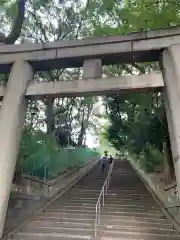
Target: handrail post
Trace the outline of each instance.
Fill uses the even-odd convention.
[[[101,205],[99,201],[99,206],[98,217],[99,215],[98,220],[98,224],[100,224],[100,205]]]
[[[103,208],[104,206],[104,197],[105,199],[104,194],[104,188],[103,191]]]
[[[96,206],[96,210],[95,223],[95,237],[96,239],[97,227],[97,204]]]
[[[105,200],[105,195],[107,195],[107,191],[109,186],[111,175],[113,167],[113,162],[110,167],[108,171],[108,174],[102,188],[97,201],[96,206],[95,224],[94,229],[94,235],[95,239],[97,236],[97,232],[98,226],[100,223],[101,203],[101,197],[102,199],[102,205],[104,208]]]

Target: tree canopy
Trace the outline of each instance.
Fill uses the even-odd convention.
[[[123,94],[104,98],[104,104],[106,105],[107,113],[109,117],[110,124],[104,133],[105,136],[117,150],[125,149],[138,155],[144,154],[148,159],[148,155],[153,160],[151,153],[152,149],[158,151],[164,155],[165,162],[165,177],[168,181],[172,167],[172,157],[167,123],[164,106],[163,97],[161,93],[138,93]],[[103,1],[97,1],[92,12],[93,19],[92,24],[94,28],[94,35],[115,35],[124,34],[135,31],[147,31],[151,29],[155,29],[179,25],[180,17],[179,13],[180,9],[179,1],[150,1],[140,0],[134,1],[129,0],[125,1]],[[135,75],[142,74],[152,71],[159,71],[160,69],[159,63],[141,63],[133,62],[130,64],[126,64],[106,67],[104,72],[108,75],[137,74]],[[149,162],[143,159],[145,161],[149,164]]]

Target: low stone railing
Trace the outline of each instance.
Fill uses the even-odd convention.
[[[71,170],[64,174],[50,181],[42,180],[36,177],[24,174],[23,173],[22,178],[23,192],[26,194],[30,195],[43,196],[49,198],[53,197],[58,192],[74,182],[78,180],[82,177],[89,171],[97,164],[98,160],[94,159],[90,160],[81,166]]]
[[[179,213],[180,202],[177,197],[177,196],[173,194],[173,193],[168,196],[167,197],[166,190],[167,189],[161,189],[159,185],[155,184],[151,178],[143,171],[138,164],[134,162],[131,158],[128,157],[128,160],[133,168],[136,172],[140,178],[144,183],[147,189],[152,195],[159,206],[160,206],[161,210],[164,214],[171,222],[175,229],[179,232],[180,232],[180,211]]]
[[[100,161],[96,159],[92,159],[83,165],[70,171],[63,175],[51,181],[44,181],[28,175],[24,176],[25,185],[29,193],[29,198],[36,198],[41,196],[37,195],[38,194],[42,194],[42,196],[46,196],[47,197],[45,201],[41,201],[41,199],[39,199],[40,201],[38,205],[38,208],[34,209],[32,213],[30,215],[24,216],[23,220],[19,224],[17,221],[17,227],[11,228],[10,228],[2,239],[11,239],[11,237],[36,216],[45,209],[46,209],[48,205],[52,203],[56,199],[65,193],[69,189],[85,175]],[[33,192],[34,187],[38,189],[41,188],[41,191]],[[19,211],[20,211],[23,206],[22,202]],[[17,200],[20,201],[24,201],[22,200]]]

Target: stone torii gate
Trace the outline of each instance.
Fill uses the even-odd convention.
[[[6,73],[10,72],[8,83],[0,86],[0,97],[3,98],[0,115],[0,235],[2,235],[14,171],[19,147],[26,108],[26,96],[37,97],[41,98],[48,95],[61,96],[102,95],[124,91],[141,91],[147,89],[161,90],[164,92],[166,109],[174,163],[178,191],[180,194],[180,66],[179,60],[180,54],[180,28],[171,28],[162,30],[134,33],[124,36],[89,38],[83,40],[61,41],[43,44],[0,45],[0,73]],[[159,61],[161,62],[162,73],[153,73],[148,75],[138,76],[128,76],[108,78],[102,79],[102,65],[121,63],[142,62]],[[57,69],[71,67],[79,67],[83,65],[83,79],[79,80],[62,82],[48,83],[39,83],[31,82],[35,71],[39,71]]]

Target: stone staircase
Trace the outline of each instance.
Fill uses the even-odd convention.
[[[20,224],[29,216],[35,211],[41,207],[47,200],[45,197],[39,196],[31,196],[23,193],[17,192],[12,192],[9,200],[7,213],[6,215],[6,219],[4,228],[3,233],[4,236],[13,229],[17,227]]]
[[[178,233],[173,229],[168,219],[163,215],[158,206],[152,197],[147,191],[145,187],[127,161],[116,161],[114,167],[110,186],[105,201],[105,207],[102,209],[100,225],[98,227],[98,234],[97,239],[108,240],[180,240]],[[45,211],[41,213],[32,221],[27,224],[22,231],[17,233],[13,238],[15,240],[49,240],[64,239],[68,240],[83,239],[93,239],[94,231],[95,207],[99,194],[107,174],[107,170],[102,176],[100,169],[100,164],[98,164],[70,190],[53,202]]]
[[[121,162],[115,162],[112,176],[111,181],[106,198],[105,205],[101,216],[101,226],[99,229],[99,239],[108,240],[150,240],[175,240],[180,239],[178,232],[174,230],[170,222],[162,213],[159,207],[151,195],[147,190],[144,185],[130,165],[126,160]]]
[[[94,232],[94,228],[95,206],[101,189],[107,175],[108,168],[103,174],[101,173],[100,162],[85,176],[67,192],[56,200],[43,212],[36,217],[33,221],[28,223],[23,229],[23,231],[16,234],[13,239],[18,240],[22,239],[31,240],[62,239],[92,239]]]

